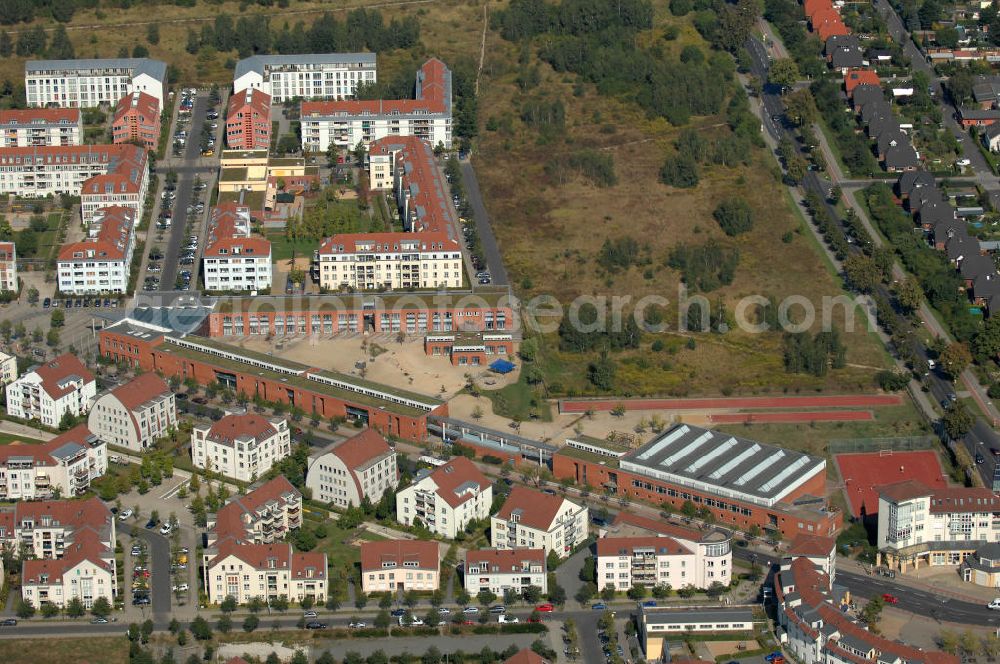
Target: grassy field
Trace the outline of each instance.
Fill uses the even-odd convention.
[[[0,639],[0,660],[6,664],[35,664],[40,661],[49,664],[126,664],[128,660],[128,643],[124,636],[117,637],[24,639]]]
[[[287,238],[283,232],[266,233],[266,237],[271,243],[272,259],[274,262],[291,259],[293,254],[298,258],[306,257],[311,259],[313,252],[317,247],[316,241],[311,239],[301,239],[293,241]]]
[[[17,441],[27,444],[40,444],[45,442],[41,440],[32,438],[28,438],[23,436],[0,433],[0,445],[5,445]]]
[[[635,104],[599,96],[589,84],[578,97],[574,92],[575,77],[541,66],[547,98],[561,98],[566,106],[566,140],[540,144],[536,133],[521,123],[517,106],[525,97],[515,82],[517,49],[491,32],[488,38],[486,71],[492,74],[481,90],[482,119],[499,130],[482,132],[480,153],[474,159],[511,277],[523,297],[549,293],[565,305],[579,295],[629,296],[632,302],[654,294],[669,299],[666,319],[676,331],[679,273],[664,264],[671,249],[681,242],[696,244],[724,236],[711,215],[719,199],[739,193],[757,213],[754,230],[734,240],[741,257],[733,284],[708,294],[709,302],[723,301],[730,313],[741,298],[755,294],[804,297],[819,310],[823,298],[844,294],[839,279],[828,269],[808,231],[786,202],[775,161],[763,148],[756,151],[748,167],[706,169],[698,187],[681,191],[658,183],[659,171],[680,130],[659,119],[649,119]],[[863,329],[845,334],[849,365],[822,378],[784,372],[781,333],[751,334],[735,331],[722,335],[698,334],[692,349],[684,336],[668,332],[660,335],[664,350],[650,353],[653,337],[647,337],[638,351],[613,354],[618,363],[616,392],[625,395],[718,393],[748,394],[766,391],[819,390],[840,391],[871,390],[873,373],[888,365],[883,347]],[[613,153],[619,184],[601,189],[579,178],[562,185],[553,184],[543,170],[551,155],[586,147]],[[559,352],[556,335],[544,336],[540,361],[552,393],[587,394],[586,366],[597,357]],[[634,237],[653,259],[650,265],[608,275],[598,265],[595,259],[605,239]],[[676,19],[658,7],[652,39],[669,52],[701,41],[687,19]],[[692,124],[707,136],[729,132],[722,117],[692,118]],[[681,37],[672,43],[655,39],[671,23],[681,28]]]

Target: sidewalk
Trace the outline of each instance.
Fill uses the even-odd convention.
[[[0,420],[0,433],[15,436],[21,436],[36,440],[48,441],[56,437],[56,435],[18,423],[5,420]]]

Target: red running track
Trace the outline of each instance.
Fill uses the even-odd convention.
[[[894,452],[883,456],[878,453],[862,453],[840,454],[835,456],[853,516],[859,517],[864,509],[865,514],[871,515],[878,511],[878,487],[909,479],[917,480],[933,488],[942,488],[948,486],[936,452],[928,450],[922,451]]]
[[[718,424],[739,423],[753,423],[757,424],[774,423],[787,423],[849,421],[870,421],[875,418],[871,411],[863,411],[845,410],[843,411],[821,411],[785,412],[727,413],[709,415],[710,422]]]
[[[632,399],[610,400],[559,400],[560,413],[583,413],[589,410],[607,412],[622,404],[626,410],[723,410],[752,409],[838,408],[863,408],[899,405],[903,403],[901,395],[860,394],[854,395],[798,396],[697,398],[679,399]]]

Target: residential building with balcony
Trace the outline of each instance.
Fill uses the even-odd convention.
[[[134,92],[141,92],[152,95],[163,108],[167,78],[167,66],[165,62],[146,58],[114,58],[108,59],[32,60],[25,62],[25,87],[27,106],[32,107],[85,108],[114,104],[121,98]]]
[[[22,564],[22,576],[21,591],[23,600],[37,609],[48,603],[64,609],[74,599],[80,599],[85,610],[92,608],[97,599],[104,598],[112,608],[116,591],[115,564],[113,550],[109,550],[94,533],[87,531],[79,535],[76,540],[65,548],[63,557],[58,559],[25,560]]]
[[[487,590],[499,596],[503,595],[505,591],[512,590],[520,594],[529,587],[534,586],[540,589],[543,594],[547,593],[547,567],[546,552],[542,549],[520,549],[510,550],[488,549],[479,549],[467,551],[464,572],[464,587],[467,593],[474,597],[482,590]]]
[[[0,387],[4,386],[14,381],[18,378],[18,368],[17,357],[11,354],[0,352]]]
[[[18,292],[19,288],[19,283],[17,266],[16,245],[12,242],[0,242],[0,291]]]
[[[425,231],[413,233],[371,233],[334,235],[324,241],[319,250],[320,286],[329,290],[351,289],[356,290],[425,288],[457,288],[463,286],[463,265],[460,244],[444,232]]]
[[[391,136],[374,141],[369,147],[367,163],[371,188],[380,190],[391,189],[394,194],[397,206],[404,229],[409,232],[431,231],[448,233],[451,238],[457,223],[453,206],[446,193],[450,189],[439,168],[430,144],[413,136]]]
[[[138,452],[142,452],[155,444],[158,439],[168,435],[178,424],[174,392],[167,383],[155,373],[143,373],[132,380],[116,387],[97,398],[89,415],[88,426],[102,441]]]
[[[430,58],[416,73],[415,99],[383,100],[305,101],[301,107],[301,134],[303,151],[325,152],[331,147],[352,148],[360,143],[366,145],[386,137],[413,136],[434,147],[440,146],[450,150],[452,143],[452,75],[446,65],[436,58]]]
[[[361,542],[361,568],[362,590],[366,593],[384,592],[393,593],[411,591],[434,591],[439,589],[439,566],[440,562],[439,545],[436,541],[413,540],[384,540],[372,542],[366,541]]]
[[[271,137],[271,97],[260,89],[248,88],[230,96],[228,101],[225,128],[226,145],[231,149],[268,149]]]
[[[28,198],[40,198],[65,194],[81,196],[81,216],[84,223],[90,224],[99,208],[119,206],[133,208],[137,213],[141,213],[147,190],[149,173],[146,149],[130,144],[114,145],[43,146],[0,148],[0,192]]]
[[[28,109],[10,109],[0,110],[0,147],[61,146],[82,145],[83,131],[82,114],[79,108],[30,108]]]
[[[66,412],[74,416],[84,415],[89,411],[96,397],[96,380],[75,355],[64,354],[46,363],[32,367],[22,376],[6,386],[7,406],[8,415],[26,420],[37,420],[46,426],[58,427]]]
[[[577,545],[587,539],[589,518],[587,507],[578,505],[561,496],[544,493],[522,486],[514,486],[499,512],[491,518],[491,546],[498,549],[539,548],[546,552],[553,551],[560,559],[569,556]]]
[[[302,526],[302,494],[282,475],[264,483],[244,496],[237,496],[208,518],[208,524],[206,558],[216,555],[214,549],[225,540],[233,540],[241,544],[266,544],[280,541],[292,530]]]
[[[135,233],[139,213],[131,207],[106,207],[95,211],[86,239],[66,244],[60,248],[57,259],[57,285],[59,294],[68,295],[127,294],[136,240]]]
[[[395,450],[389,446],[384,437],[375,430],[368,429],[356,435],[310,454],[305,486],[312,490],[312,499],[341,508],[359,506],[366,497],[370,503],[377,504],[385,492],[396,488],[399,476]]]
[[[328,590],[327,554],[317,552],[295,553],[289,543],[279,542],[263,544],[240,544],[228,539],[210,556],[206,553],[203,572],[209,603],[218,604],[232,596],[240,606],[257,597],[268,603],[282,597],[291,602],[299,602],[308,597],[318,604],[325,602]]]
[[[418,472],[412,484],[397,493],[397,521],[405,525],[421,524],[433,533],[453,540],[457,534],[465,529],[471,519],[487,519],[492,503],[492,482],[466,457],[457,457],[431,471],[424,469]]]
[[[933,566],[960,565],[979,548],[989,544],[1000,542],[1000,498],[987,488],[931,488],[915,480],[906,480],[880,487],[879,495],[877,537],[876,543],[880,556],[887,565],[902,572],[928,564]]]
[[[376,80],[376,53],[323,53],[319,54],[278,55],[256,55],[240,60],[235,66],[233,89],[234,95],[249,89],[257,89],[270,96],[273,103],[281,103],[294,99],[344,99],[353,97],[358,83],[374,84]]]
[[[85,493],[90,487],[92,481],[107,473],[108,459],[106,445],[84,425],[80,425],[44,443],[27,445],[16,442],[0,446],[0,500],[46,500],[56,497],[71,498]]]
[[[216,422],[208,424],[196,424],[192,430],[191,445],[192,460],[195,467],[209,470],[239,481],[252,483],[267,473],[275,463],[291,454],[290,431],[286,420],[282,418],[266,418],[260,415],[243,412],[231,412]]]
[[[117,103],[112,122],[112,133],[113,143],[136,143],[152,151],[157,150],[161,132],[161,107],[157,99],[148,94],[136,91],[121,98]]]
[[[251,236],[251,216],[249,208],[231,202],[213,208],[209,223],[209,230],[203,255],[203,274],[206,291],[257,291],[270,292],[272,277],[271,244],[264,238]]]

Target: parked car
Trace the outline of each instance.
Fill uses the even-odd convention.
[[[394,609],[391,613],[392,618],[393,617],[397,617],[397,618],[405,615],[407,610],[403,609]]]
[[[0,626],[17,626],[17,620],[13,618],[8,618],[6,619],[0,620]]]
[[[108,624],[109,622],[108,618],[102,617],[96,617],[91,620],[91,624]]]
[[[145,527],[147,529],[152,529],[156,527],[157,523],[157,521],[151,518],[146,524]]]
[[[51,305],[51,298],[46,298],[44,299],[43,304],[43,308],[48,309]]]
[[[607,605],[605,603],[601,602],[602,603],[596,603],[592,605],[592,609],[595,610],[600,610],[602,611],[607,609]]]
[[[898,604],[898,598],[890,593],[883,593],[882,596],[883,601],[887,604]]]
[[[120,512],[118,516],[119,520],[125,521],[132,516],[133,512],[131,508],[126,508]]]
[[[544,603],[536,606],[536,610],[540,612],[554,612],[554,606],[550,603]]]
[[[478,614],[479,612],[479,608],[474,606],[468,606],[463,609],[463,613],[466,614]]]
[[[305,628],[308,629],[325,629],[327,626],[327,624],[322,622],[316,621],[311,621],[306,623]]]
[[[500,614],[505,613],[506,609],[504,605],[496,605],[489,608],[489,612],[495,614]]]
[[[186,592],[189,588],[189,584],[184,583],[177,585],[173,586],[173,592]]]
[[[993,610],[1000,610],[1000,598],[996,598],[986,605],[987,608]]]
[[[353,622],[349,623],[349,628],[358,629],[364,628],[367,627],[366,623],[362,621],[356,621],[358,622]]]

